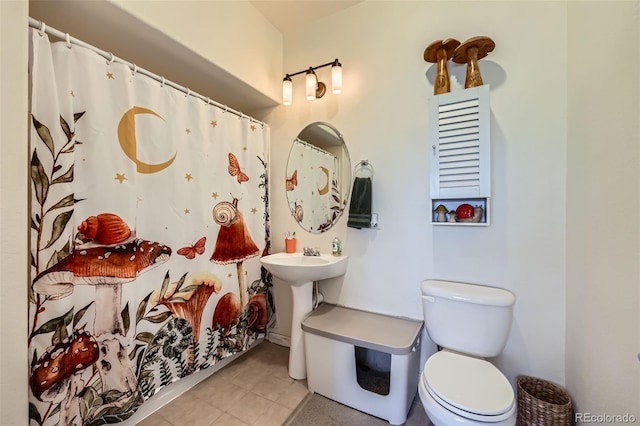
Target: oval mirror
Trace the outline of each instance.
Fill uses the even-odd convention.
[[[301,227],[311,233],[322,233],[331,228],[341,216],[347,204],[351,177],[350,159],[346,145],[341,133],[333,125],[323,122],[314,122],[305,127],[294,140],[288,157],[286,177],[286,190],[288,203],[294,219],[299,223]]]

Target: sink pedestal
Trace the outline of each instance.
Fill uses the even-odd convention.
[[[306,366],[304,340],[301,326],[302,320],[313,310],[313,302],[312,297],[314,281],[337,277],[345,274],[348,262],[348,256],[333,256],[329,255],[305,256],[301,253],[277,253],[261,257],[260,263],[274,276],[289,283],[292,293],[292,317],[291,338],[289,360],[289,376],[297,380],[306,379]]]
[[[313,309],[312,290],[313,292],[313,282],[309,281],[299,285],[291,286],[293,303],[291,331],[290,351],[289,356],[288,373],[290,377],[297,380],[301,380],[306,378],[306,370],[305,351],[303,333],[301,326],[302,321]]]

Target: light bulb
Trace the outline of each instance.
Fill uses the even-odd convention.
[[[306,75],[306,96],[307,100],[312,100],[316,99],[316,94],[317,78],[315,74],[311,68]]]
[[[283,105],[288,106],[292,105],[292,82],[289,76],[287,75],[283,81]]]
[[[342,68],[340,63],[336,59],[336,63],[332,67],[332,92],[335,94],[340,94],[342,91]]]

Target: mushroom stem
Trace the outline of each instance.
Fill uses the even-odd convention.
[[[80,419],[80,398],[79,394],[85,387],[84,381],[81,379],[80,375],[76,373],[71,376],[69,380],[68,389],[65,399],[61,402],[60,409],[60,413],[58,425],[61,426],[66,426],[74,424],[81,424],[83,419]]]
[[[121,285],[99,284],[95,286],[96,315],[94,321],[94,335],[99,336],[107,333],[124,335],[124,327],[122,321],[120,310],[121,304]]]
[[[130,396],[135,394],[137,385],[137,379],[134,374],[132,369],[130,360],[125,348],[121,341],[122,336],[108,333],[97,338],[100,351],[100,356],[96,364],[99,373],[102,381],[103,393],[115,390]]]
[[[95,298],[96,304],[96,313],[94,321],[94,334],[97,338],[100,351],[100,357],[97,362],[98,370],[100,374],[104,392],[116,390],[130,395],[136,391],[137,380],[133,372],[129,358],[122,340],[125,334],[121,314],[121,285],[97,284]]]
[[[469,88],[481,86],[483,85],[483,82],[478,64],[478,47],[471,47],[467,50],[468,58],[467,67],[466,71],[465,88]]]
[[[437,71],[434,88],[434,94],[438,94],[447,93],[450,91],[450,80],[447,67],[446,65],[447,59],[446,49],[444,47],[440,47],[437,51]]]
[[[243,262],[239,262],[235,265],[237,265],[237,270],[239,290],[240,302],[243,308],[246,304],[246,298],[245,283],[243,266]]]

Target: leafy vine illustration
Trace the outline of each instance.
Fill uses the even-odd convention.
[[[30,225],[36,235],[35,244],[32,248],[31,259],[31,264],[35,271],[34,277],[38,275],[41,269],[41,255],[43,251],[52,247],[62,236],[65,228],[73,215],[73,207],[76,202],[82,201],[74,198],[74,194],[70,193],[53,203],[47,200],[54,185],[73,182],[74,172],[73,162],[66,170],[62,164],[63,157],[74,152],[76,144],[82,144],[74,139],[75,134],[68,122],[60,115],[60,126],[66,137],[66,141],[60,149],[56,149],[53,137],[49,128],[32,115],[32,123],[41,143],[34,147],[30,164],[31,172],[32,190],[40,208],[32,209]],[[30,342],[36,330],[39,314],[44,311],[44,303],[48,300],[55,300],[55,296],[42,296],[33,292],[30,287],[29,292],[29,299],[35,306],[32,329],[27,341]],[[71,249],[68,241],[59,250],[55,250],[46,263],[45,269],[58,262],[69,254]],[[74,113],[73,121],[74,125],[86,112]],[[47,241],[44,234],[48,226],[52,229]],[[69,336],[59,335],[60,340]],[[49,167],[44,166],[49,163]]]

